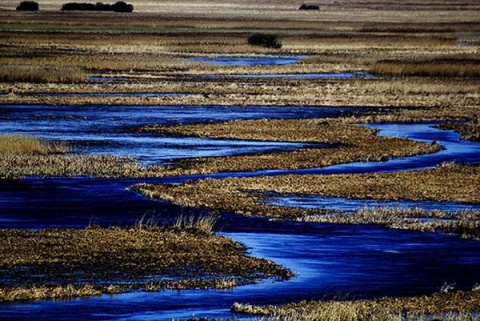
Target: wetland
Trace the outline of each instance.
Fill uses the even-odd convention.
[[[286,1],[254,2],[179,1],[174,4],[137,0],[132,14],[61,12],[59,0],[42,4],[39,12],[16,12],[13,0],[0,4],[0,239],[0,318],[5,320],[54,319],[138,320],[241,319],[269,316],[283,320],[379,319],[392,320],[425,318],[469,320],[478,318],[480,270],[480,190],[478,128],[480,90],[478,49],[480,26],[477,5],[442,1],[438,3],[346,2],[321,3],[319,12],[303,12]],[[247,44],[251,33],[274,35],[278,45],[271,48]]]

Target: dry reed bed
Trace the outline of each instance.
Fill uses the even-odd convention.
[[[411,76],[447,77],[476,77],[480,76],[480,60],[477,58],[469,57],[462,59],[454,59],[447,57],[432,59],[426,61],[411,59],[407,61],[380,61],[373,66],[372,71],[377,74],[388,75]]]
[[[86,74],[78,68],[70,67],[42,66],[37,65],[33,66],[17,65],[0,65],[0,81],[10,83],[18,82],[41,83],[48,83],[53,82],[66,83],[81,82],[87,80]]]
[[[462,108],[471,109],[480,104],[480,95],[478,91],[479,81],[475,79],[471,80],[459,79],[437,79],[417,78],[361,80],[357,79],[345,80],[289,80],[273,79],[265,80],[257,79],[253,80],[221,78],[217,80],[187,79],[178,78],[172,79],[153,78],[137,80],[127,74],[106,74],[107,76],[120,77],[125,76],[131,80],[118,83],[92,83],[80,84],[73,87],[64,84],[0,83],[0,104],[23,104],[77,105],[230,105],[315,106],[340,106],[405,107],[430,108],[428,113],[424,113],[420,116],[425,119],[444,117],[458,118],[456,112]],[[91,93],[153,92],[182,93],[192,93],[186,96],[140,97],[75,97],[36,96],[35,93]],[[475,113],[469,112],[470,116]]]
[[[394,228],[403,228],[424,231],[442,230],[451,233],[458,233],[464,237],[479,237],[479,214],[475,211],[467,211],[453,216],[441,212],[437,213],[425,212],[417,210],[385,210],[361,211],[352,215],[337,213],[326,215],[325,211],[265,205],[264,201],[265,193],[322,195],[336,197],[382,199],[395,200],[401,199],[412,200],[426,200],[475,203],[480,203],[480,166],[462,166],[449,164],[429,170],[392,173],[325,175],[291,175],[268,177],[230,178],[219,180],[204,180],[176,185],[162,185],[142,184],[135,186],[136,190],[149,197],[163,199],[182,206],[205,208],[233,212],[243,215],[265,216],[275,218],[294,218],[298,220],[333,223],[380,224]]]
[[[0,231],[0,301],[36,300],[41,299],[65,299],[73,297],[96,295],[103,293],[117,293],[140,289],[148,291],[157,291],[163,289],[210,288],[229,288],[271,277],[285,279],[292,276],[291,272],[267,260],[247,256],[245,248],[240,244],[224,237],[214,235],[204,228],[205,224],[199,229],[195,223],[189,227],[164,227],[148,225],[139,225],[127,228],[112,227],[108,228],[93,227],[82,229],[53,229],[33,231],[9,229]]]
[[[370,300],[342,301],[304,301],[291,303],[281,306],[258,306],[236,303],[231,308],[232,312],[274,317],[283,320],[349,320],[353,321],[380,320],[397,320],[430,320],[432,316],[436,320],[478,320],[478,316],[474,316],[479,312],[480,291],[457,291],[446,293],[442,292],[424,296],[392,298],[387,297]]]
[[[136,164],[134,160],[130,158],[123,158],[106,155],[91,156],[53,155],[1,155],[0,162],[0,178],[15,178],[27,176],[82,176],[86,175],[98,177],[111,177],[115,178],[122,177],[150,177],[161,176],[163,169],[156,166],[144,167]]]
[[[358,126],[326,121],[322,120],[269,120],[235,121],[211,124],[170,126],[156,126],[143,128],[142,131],[154,132],[163,135],[211,137],[216,138],[283,141],[333,144],[328,148],[306,148],[288,152],[268,153],[257,155],[244,155],[236,156],[187,159],[176,164],[186,173],[204,173],[238,171],[255,171],[271,169],[297,169],[328,166],[334,164],[345,163],[357,161],[381,161],[393,157],[407,156],[431,153],[438,151],[441,147],[436,144],[427,144],[406,139],[383,137],[376,136],[374,130]]]
[[[5,135],[0,135],[0,155],[36,155],[59,154],[67,153],[69,150],[68,146],[64,143],[46,141],[35,137],[18,135]]]

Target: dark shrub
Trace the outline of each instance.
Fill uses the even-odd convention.
[[[281,48],[282,44],[278,41],[277,36],[277,35],[272,34],[254,33],[249,36],[248,41],[250,45],[267,47],[268,48],[274,48],[278,49]]]
[[[66,11],[94,11],[97,9],[96,8],[95,4],[85,3],[77,3],[71,2],[73,3],[66,3],[62,6],[61,10]]]
[[[319,6],[317,5],[312,5],[302,4],[299,8],[299,10],[319,10]]]
[[[126,3],[122,1],[117,1],[113,6],[113,10],[116,12],[133,12],[133,5],[129,4]]]
[[[33,1],[24,1],[20,3],[16,8],[17,11],[37,11],[39,10],[39,6],[37,2]]]
[[[97,2],[95,6],[97,11],[113,11],[113,5],[107,4],[101,3],[103,2]]]
[[[126,3],[122,1],[119,1],[112,5],[99,2],[95,4],[87,3],[77,3],[73,2],[69,3],[65,3],[60,10],[67,11],[104,11],[127,12],[133,12],[133,5]]]

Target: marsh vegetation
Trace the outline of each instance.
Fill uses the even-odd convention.
[[[19,230],[0,230],[2,248],[0,260],[0,301],[8,301],[50,299],[64,299],[81,296],[90,296],[105,293],[118,293],[142,289],[148,291],[156,291],[164,289],[211,288],[228,288],[270,277],[286,279],[292,276],[292,272],[277,265],[270,261],[247,256],[242,245],[223,237],[214,235],[211,230],[215,220],[209,217],[179,217],[177,223],[171,227],[158,225],[152,220],[146,219],[139,221],[136,226],[123,228],[116,227],[102,228],[93,226],[85,229],[53,229],[33,231]]]
[[[376,130],[357,125],[378,122],[454,121],[441,127],[460,131],[465,139],[478,142],[479,70],[478,47],[480,43],[479,4],[445,0],[435,2],[347,1],[320,2],[300,9],[289,1],[193,1],[159,2],[136,0],[133,14],[124,15],[97,10],[114,8],[110,5],[93,5],[95,12],[61,12],[62,0],[44,2],[40,12],[16,11],[18,1],[6,0],[0,6],[0,104],[12,106],[44,104],[54,107],[69,105],[81,110],[87,106],[224,106],[225,110],[232,106],[301,106],[372,107],[368,112],[358,111],[340,118],[243,120],[183,123],[177,119],[168,124],[157,124],[148,116],[135,127],[114,129],[151,137],[198,137],[216,139],[306,143],[310,146],[293,150],[171,160],[167,165],[140,164],[136,158],[89,154],[88,143],[82,154],[71,144],[61,144],[32,137],[0,136],[0,177],[10,179],[36,176],[140,177],[144,178],[241,172],[308,169],[352,162],[384,162],[397,157],[433,154],[443,149],[437,142],[425,143],[404,138],[379,136]],[[143,219],[135,227],[90,227],[82,229],[0,230],[0,292],[2,301],[54,299],[144,290],[203,288],[225,289],[271,277],[288,279],[293,273],[271,261],[247,256],[245,246],[211,232],[216,218],[180,216],[173,226],[159,226],[154,219]],[[446,233],[474,239],[479,238],[479,211],[446,212],[411,209],[362,209],[352,213],[268,205],[265,198],[268,193],[318,195],[352,198],[427,200],[479,204],[480,176],[478,164],[448,164],[425,170],[382,173],[322,175],[286,175],[197,180],[174,184],[140,184],[131,190],[182,206],[234,213],[248,217],[268,217],[273,226],[275,220],[290,220],[298,224],[373,224],[393,228]],[[405,311],[415,317],[478,313],[478,291],[459,291],[412,298],[394,298],[341,302],[304,302],[264,307],[235,304],[235,311],[292,319],[351,319],[394,318]],[[192,59],[206,57],[280,58],[293,55],[303,57],[294,63],[271,65],[223,65]],[[298,75],[348,73],[359,75],[368,73],[372,77],[303,78]],[[0,106],[0,116],[7,121],[15,111]],[[155,91],[173,95],[146,95]],[[167,143],[158,148],[167,150]]]

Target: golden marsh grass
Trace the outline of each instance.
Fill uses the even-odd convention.
[[[236,303],[230,308],[233,312],[278,318],[282,320],[316,320],[320,321],[327,320],[350,320],[354,321],[373,320],[393,321],[410,320],[430,320],[432,316],[437,320],[478,320],[480,291],[453,291],[455,292],[442,293],[413,297],[389,298],[385,297],[371,300],[341,301],[307,301],[295,302],[281,306],[258,306]]]
[[[178,163],[178,167],[188,173],[204,173],[238,171],[255,171],[271,169],[296,169],[318,167],[324,167],[329,165],[357,161],[379,161],[394,157],[432,153],[441,149],[437,144],[426,144],[406,139],[382,137],[375,135],[375,131],[362,127],[329,120],[319,119],[315,120],[272,120],[234,121],[221,123],[194,125],[168,126],[156,126],[141,128],[141,131],[152,132],[164,135],[173,135],[236,139],[284,141],[333,144],[327,148],[304,148],[289,152],[269,153],[258,155],[246,155],[225,157],[187,159]]]
[[[480,76],[480,59],[446,59],[434,59],[427,61],[417,61],[413,60],[409,61],[381,61],[375,64],[372,70],[373,73],[385,75],[408,76],[418,76],[441,77],[476,77]]]
[[[64,143],[52,142],[48,142],[44,140],[34,137],[17,135],[7,135],[3,134],[5,135],[0,135],[0,154],[4,156],[9,155],[36,155],[59,154],[68,152],[69,150],[68,146]]]

